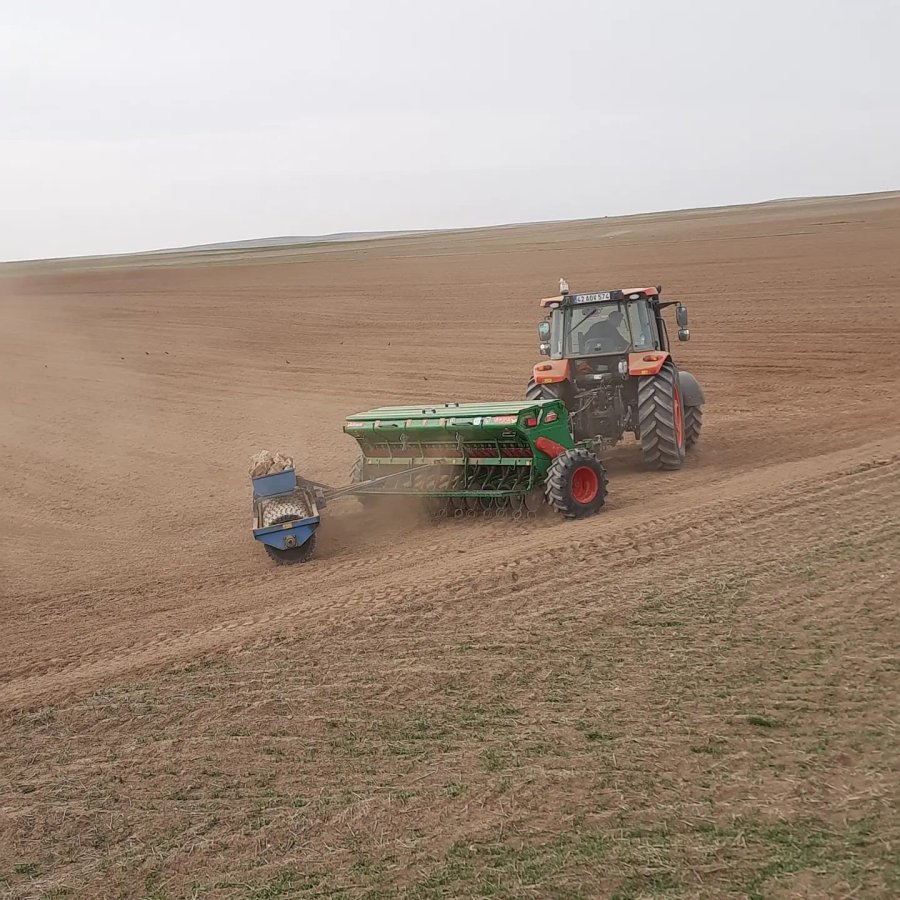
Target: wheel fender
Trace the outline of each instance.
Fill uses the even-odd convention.
[[[628,353],[628,359],[629,375],[634,376],[650,376],[658,374],[665,362],[670,358],[670,354],[666,351],[657,351],[652,351],[646,352]]]
[[[679,369],[679,385],[682,397],[682,402],[684,407],[698,407],[704,405],[704,395],[700,385],[696,378],[690,373]]]
[[[535,364],[533,371],[533,377],[536,384],[548,384],[564,382],[570,380],[570,361],[566,359],[555,360],[549,359],[543,362]]]

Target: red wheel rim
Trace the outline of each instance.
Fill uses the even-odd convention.
[[[674,417],[676,444],[679,448],[683,446],[684,438],[684,432],[683,409],[681,397],[679,388],[676,386],[673,391],[674,401]]]
[[[600,480],[598,474],[590,466],[582,466],[574,470],[571,481],[572,495],[576,502],[583,504],[591,503],[598,495],[600,488]]]

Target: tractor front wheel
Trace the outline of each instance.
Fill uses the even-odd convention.
[[[607,478],[605,468],[596,455],[586,449],[576,448],[562,453],[553,460],[548,470],[545,483],[545,497],[550,506],[567,518],[582,518],[598,512],[604,505],[607,493]]]
[[[643,462],[648,468],[673,470],[680,468],[684,459],[686,442],[685,413],[676,368],[668,360],[656,375],[641,377],[638,388],[638,428]]]

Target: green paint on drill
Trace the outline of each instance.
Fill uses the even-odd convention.
[[[567,449],[575,446],[570,430],[567,410],[561,400],[524,401],[383,407],[349,416],[344,431],[359,442],[364,459],[364,478],[370,479],[415,467],[430,466],[404,478],[393,479],[378,489],[376,493],[439,497],[457,497],[500,498],[526,495],[542,484],[551,462],[550,456],[537,448],[535,443],[541,436]]]

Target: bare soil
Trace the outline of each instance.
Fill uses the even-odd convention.
[[[0,280],[0,894],[15,896],[278,897],[893,896],[900,892],[898,803],[900,448],[900,196],[892,194],[242,252],[3,267]],[[564,275],[576,290],[658,282],[689,305],[693,340],[675,352],[708,393],[702,442],[680,473],[643,473],[633,442],[609,453],[609,508],[591,520],[425,522],[414,514],[381,518],[348,501],[327,510],[316,561],[277,570],[250,537],[247,459],[263,446],[286,449],[309,478],[344,484],[357,445],[339,431],[345,414],[388,402],[519,398],[535,358],[537,303]]]

